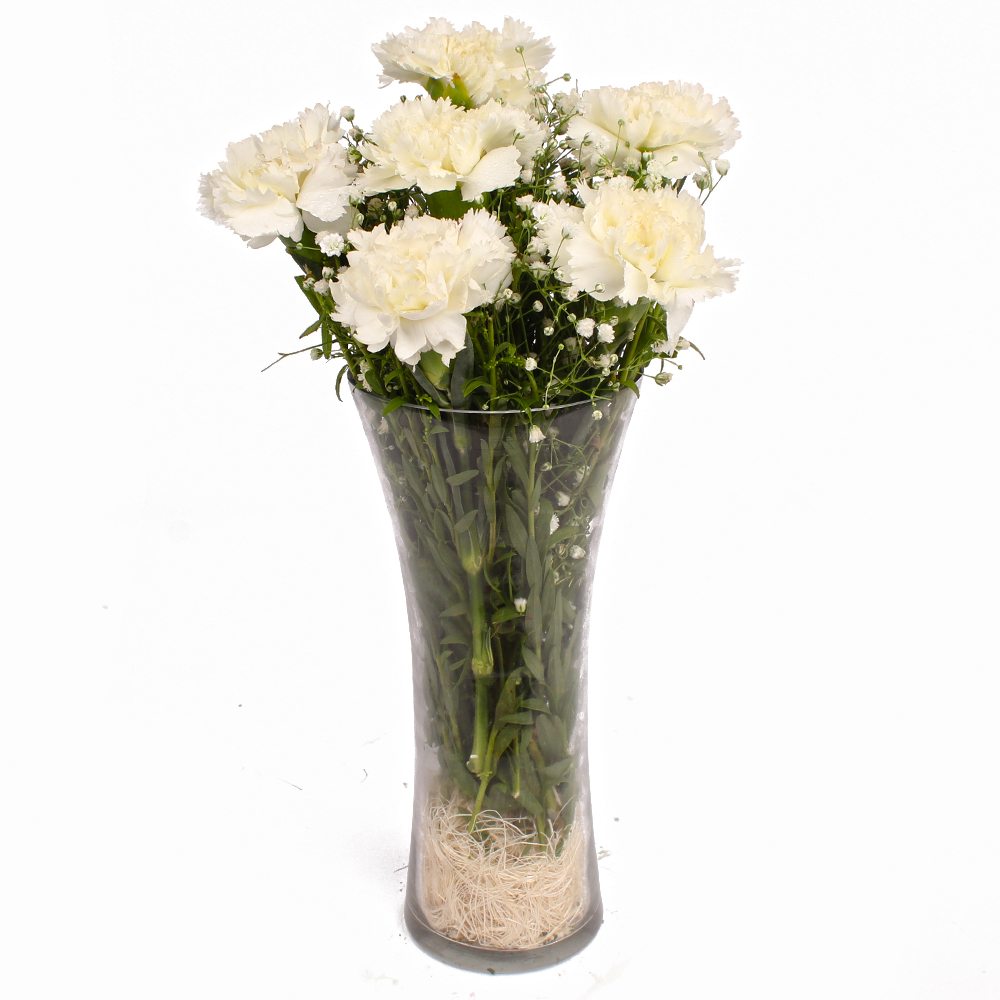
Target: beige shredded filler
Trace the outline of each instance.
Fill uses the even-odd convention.
[[[569,832],[555,829],[546,845],[540,844],[532,828],[490,810],[480,813],[475,834],[467,832],[470,810],[457,795],[449,799],[432,798],[429,804],[424,835],[423,906],[428,921],[436,931],[455,940],[500,950],[523,950],[551,943],[575,931],[586,907],[584,872],[586,858],[580,824],[573,824]]]

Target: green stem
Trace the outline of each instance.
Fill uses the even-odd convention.
[[[487,768],[487,750],[490,726],[490,711],[489,690],[492,683],[493,664],[492,647],[485,611],[485,604],[481,576],[469,573],[468,578],[471,602],[472,650],[471,668],[475,678],[476,696],[473,741],[468,767],[473,774],[482,775]]]
[[[482,575],[478,573],[468,573],[471,603],[472,647],[472,671],[478,682],[482,678],[490,680],[493,673],[493,660],[490,627],[486,614]]]
[[[471,833],[474,829],[476,820],[481,810],[485,795],[490,779],[493,775],[493,754],[496,736],[495,730],[489,739],[485,754],[484,769],[480,775],[480,785],[467,829]]]
[[[489,690],[491,683],[489,678],[477,677],[475,682],[476,690],[476,699],[473,744],[468,766],[475,775],[483,775],[487,766],[487,759],[489,735]]]
[[[633,329],[633,336],[625,356],[622,367],[627,372],[629,372],[642,334],[644,331],[645,324],[648,314],[648,304],[642,315],[637,321]]]

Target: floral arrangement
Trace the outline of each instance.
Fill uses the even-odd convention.
[[[555,92],[544,72],[554,48],[510,17],[498,31],[474,23],[458,31],[442,18],[374,44],[384,83],[417,83],[427,94],[394,104],[364,132],[350,107],[305,109],[296,119],[229,146],[221,166],[201,179],[201,211],[257,249],[278,239],[301,270],[297,282],[318,316],[302,335],[319,339],[294,352],[341,362],[336,391],[346,375],[355,393],[397,524],[414,632],[414,657],[428,712],[425,736],[441,772],[430,788],[417,903],[428,926],[453,940],[506,951],[538,947],[574,933],[588,904],[584,842],[572,826],[583,750],[578,730],[586,610],[601,513],[627,418],[644,378],[664,386],[690,343],[682,335],[695,304],[733,289],[738,261],[718,257],[706,242],[704,205],[730,167],[724,158],[740,134],[728,104],[693,84],[673,82]]]
[[[700,85],[671,82],[554,93],[542,73],[554,51],[547,39],[537,40],[525,25],[508,17],[500,31],[474,23],[458,32],[442,18],[373,46],[383,68],[382,83],[416,81],[428,96],[395,104],[363,133],[348,106],[333,114],[322,104],[302,112],[297,119],[231,145],[221,166],[201,179],[201,211],[257,249],[279,239],[304,273],[297,280],[319,317],[304,335],[319,334],[319,343],[300,349],[318,359],[340,359],[350,379],[398,405],[506,410],[604,397],[649,376],[663,384],[688,342],[680,336],[695,303],[734,289],[736,261],[718,258],[705,241],[703,205],[730,167],[722,158],[740,135],[727,101],[707,95]],[[656,360],[661,368],[650,376],[645,369]]]

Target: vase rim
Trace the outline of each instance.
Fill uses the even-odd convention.
[[[555,404],[543,407],[525,409],[495,410],[469,409],[457,409],[441,406],[437,409],[442,413],[476,415],[481,416],[506,415],[530,413],[548,413],[552,411],[567,409],[604,402],[610,402],[613,397],[598,397],[592,400],[585,400],[563,404]],[[354,381],[350,381],[352,392],[358,392],[386,403],[391,400],[359,387]],[[403,403],[401,408],[409,408],[431,412],[430,408],[421,404]]]

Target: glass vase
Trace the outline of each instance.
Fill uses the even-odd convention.
[[[413,822],[405,908],[406,925],[417,944],[439,960],[463,969],[501,974],[543,968],[569,958],[592,940],[603,919],[591,812],[587,752],[586,675],[589,604],[603,513],[636,395],[625,389],[609,399],[523,412],[439,410],[406,404],[385,414],[386,401],[355,386],[353,393],[376,461],[396,536],[406,595],[412,647],[416,749]]]

